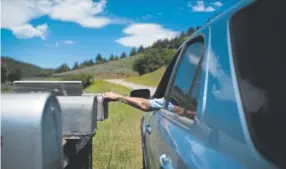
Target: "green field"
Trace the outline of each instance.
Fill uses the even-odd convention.
[[[143,112],[118,102],[109,103],[109,115],[108,119],[98,124],[98,129],[97,133],[94,138],[93,143],[93,169],[138,169],[142,168],[142,162],[140,130],[140,119],[143,114]],[[124,87],[117,85],[112,84],[104,81],[95,81],[94,84],[86,88],[84,92],[101,92],[112,91],[127,95],[129,94],[130,90]]]
[[[130,77],[124,80],[126,80],[126,81],[138,84],[140,84],[144,85],[157,87],[158,84],[161,78],[165,71],[165,67],[161,68],[153,72],[145,74],[146,75],[138,76]]]

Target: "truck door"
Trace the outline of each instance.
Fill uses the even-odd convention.
[[[180,169],[189,168],[190,166],[186,164],[185,157],[186,151],[191,151],[190,142],[194,142],[195,139],[179,120],[181,118],[185,119],[186,123],[190,123],[194,122],[194,117],[198,104],[198,98],[200,94],[200,70],[205,47],[203,38],[200,36],[195,38],[186,44],[178,61],[177,67],[175,67],[176,72],[172,74],[170,86],[165,97],[166,101],[165,108],[157,112],[153,117],[151,121],[152,128],[152,132],[154,139],[155,149],[153,150],[154,168],[173,169],[177,168]]]

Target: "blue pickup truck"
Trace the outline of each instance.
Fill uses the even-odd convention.
[[[156,91],[152,98],[166,98],[166,107],[156,111],[146,113],[142,119],[141,126],[143,157],[143,168],[156,169],[212,169],[241,169],[286,168],[286,104],[285,100],[286,96],[286,47],[285,43],[286,37],[286,14],[281,0],[242,0],[226,11],[215,17],[183,43],[170,63],[158,86]],[[196,112],[195,118],[189,118],[185,116],[181,116],[167,109],[169,104],[180,106],[186,111]],[[143,92],[132,92],[139,97],[147,94]]]

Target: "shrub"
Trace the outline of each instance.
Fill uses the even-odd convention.
[[[91,75],[85,74],[73,74],[75,75],[71,75],[63,77],[62,80],[71,81],[82,81],[83,88],[85,88],[93,83],[93,77]]]
[[[165,49],[151,49],[144,51],[144,52],[143,56],[140,57],[134,61],[132,69],[136,71],[141,75],[142,75],[146,73],[154,71],[163,66],[168,64],[174,55],[175,54],[175,50]]]

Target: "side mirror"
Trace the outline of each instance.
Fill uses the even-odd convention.
[[[132,97],[136,97],[148,99],[151,97],[150,90],[148,89],[137,89],[139,90],[134,90],[130,92],[130,96]]]

